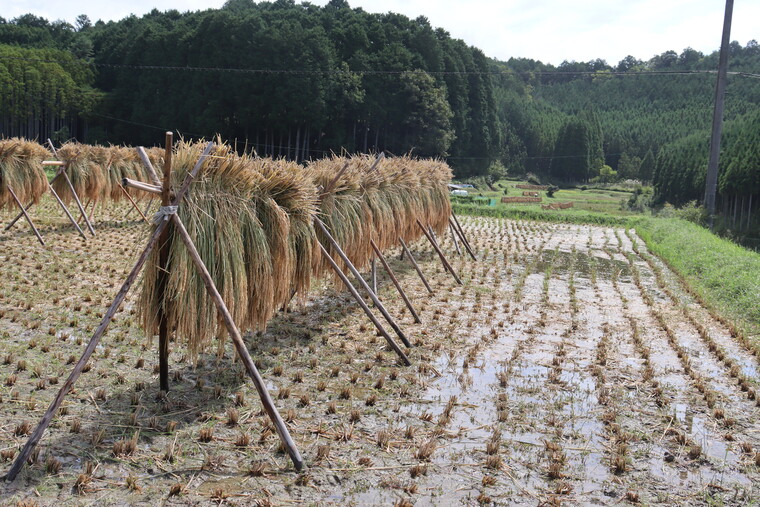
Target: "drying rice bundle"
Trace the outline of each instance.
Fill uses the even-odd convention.
[[[71,142],[65,144],[57,150],[58,158],[66,163],[66,173],[71,181],[75,191],[80,199],[100,200],[110,195],[110,182],[107,176],[105,168],[108,161],[107,148],[96,146],[89,146]],[[67,204],[74,198],[65,180],[59,178],[53,185],[56,192],[63,201]]]
[[[415,172],[420,179],[421,187],[421,196],[423,200],[422,215],[419,219],[424,223],[430,225],[437,233],[442,234],[447,229],[452,211],[447,184],[451,181],[452,171],[446,163],[440,160],[419,160],[410,162],[411,170]]]
[[[360,158],[347,159],[334,156],[332,158],[318,160],[310,163],[308,169],[312,174],[314,182],[321,194],[318,216],[349,258],[357,267],[366,265],[368,258],[367,247],[362,245],[362,239],[370,236],[372,227],[365,219],[366,208],[363,203],[361,181],[368,167],[360,162]],[[320,277],[331,272],[331,268],[319,250],[315,248],[312,263],[313,276]],[[337,254],[326,240],[320,231],[316,231],[318,239],[339,265],[343,264]],[[335,177],[345,164],[350,165],[330,190],[329,188]]]
[[[31,202],[38,203],[47,188],[47,178],[41,163],[45,159],[50,157],[50,153],[43,147],[35,142],[29,141],[22,138],[10,138],[8,139],[0,139],[0,209],[17,206],[9,190],[9,186],[24,206]]]
[[[273,202],[284,214],[288,221],[288,231],[287,248],[282,257],[276,256],[280,260],[275,267],[283,270],[281,279],[276,272],[277,279],[290,280],[291,286],[281,286],[280,290],[286,292],[277,294],[275,299],[283,302],[289,300],[293,292],[302,293],[309,289],[312,273],[311,260],[314,254],[316,237],[313,225],[313,220],[316,214],[318,197],[311,173],[296,163],[279,160],[252,158],[253,169],[263,177],[258,186],[261,194],[258,198],[262,208],[271,208]],[[263,223],[265,214],[278,212],[261,209],[260,215]]]
[[[436,232],[443,233],[448,225],[451,209],[448,197],[447,183],[451,180],[451,170],[444,162],[433,160],[417,160],[406,157],[388,158],[381,160],[373,169],[374,159],[368,156],[359,156],[344,158],[334,157],[310,163],[316,185],[329,189],[331,183],[340,169],[348,163],[348,168],[331,190],[322,195],[320,206],[320,217],[352,262],[360,269],[367,266],[374,254],[369,239],[374,240],[380,249],[384,250],[397,244],[399,236],[406,241],[413,241],[423,235],[415,220],[431,225]],[[314,269],[316,274],[323,274],[330,268],[320,254],[314,258]],[[338,256],[328,248],[336,261]]]
[[[314,235],[304,225],[310,223],[315,213],[316,192],[311,181],[296,172],[296,165],[231,155],[227,146],[218,146],[215,155],[209,158],[190,188],[178,212],[236,323],[243,329],[263,329],[276,310],[291,298],[291,290],[306,288],[310,274],[309,263]],[[175,329],[178,339],[187,341],[190,354],[194,357],[207,346],[213,336],[224,336],[223,327],[217,318],[217,312],[180,238],[171,235],[166,300],[157,299],[158,252],[152,253],[144,278],[139,307],[146,333],[151,336],[158,332],[158,308],[164,308],[170,329]],[[201,155],[203,145],[180,143],[173,154],[173,183],[176,188]],[[299,259],[300,252],[305,252],[308,260]]]
[[[126,198],[124,191],[120,188],[123,178],[127,178],[148,183],[153,183],[149,179],[145,168],[135,149],[126,147],[116,146],[112,146],[108,148],[108,161],[106,168],[109,184],[110,192],[109,196],[111,200],[118,202]],[[133,189],[129,189],[130,196],[135,200],[139,200],[147,197],[151,194]]]

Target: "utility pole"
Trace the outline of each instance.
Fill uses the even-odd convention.
[[[718,171],[723,115],[724,98],[727,78],[728,57],[733,6],[733,0],[726,0],[725,12],[719,61],[718,75],[715,96],[715,100],[710,147],[710,151],[706,181],[705,199],[704,203],[708,213],[710,229],[713,229],[714,221]]]

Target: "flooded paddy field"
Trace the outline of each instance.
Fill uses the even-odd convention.
[[[479,260],[457,254],[450,237],[438,239],[464,285],[458,285],[424,239],[411,247],[434,292],[429,294],[410,264],[392,250],[387,257],[423,322],[417,325],[385,273],[379,270],[379,295],[412,342],[410,367],[402,366],[346,291],[331,280],[317,280],[308,296],[277,315],[263,333],[246,333],[245,340],[309,468],[296,473],[228,340],[218,342],[194,363],[180,342],[170,345],[171,390],[166,396],[159,391],[156,341],[145,338],[133,308],[140,286],[131,293],[25,469],[14,482],[0,485],[3,505],[335,505],[572,505],[579,504],[748,505],[760,498],[759,359],[691,297],[676,275],[649,252],[634,231],[601,227],[459,217]],[[128,208],[116,206],[99,213],[96,236],[82,241],[47,202],[35,215],[48,246],[41,247],[25,226],[0,233],[0,461],[4,474],[64,381],[142,249],[149,229],[145,223],[123,218]]]

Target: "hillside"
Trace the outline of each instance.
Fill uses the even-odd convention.
[[[63,140],[73,136],[88,142],[149,144],[161,130],[173,129],[188,137],[207,137],[218,133],[245,149],[298,161],[331,153],[379,151],[445,157],[459,176],[532,172],[559,182],[574,183],[592,180],[637,179],[655,184],[655,203],[681,204],[701,197],[705,145],[711,120],[717,51],[706,55],[692,49],[668,51],[643,62],[630,56],[613,65],[601,60],[550,65],[528,59],[493,60],[420,17],[413,19],[397,14],[372,14],[335,0],[322,7],[285,0],[258,4],[245,0],[229,0],[222,8],[195,12],[159,11],[105,23],[78,16],[76,26],[27,15],[8,21],[0,19],[0,86],[3,92],[0,134]],[[739,140],[759,135],[753,114],[760,104],[760,46],[752,40],[744,46],[732,42],[726,112],[726,142],[721,184],[726,210],[738,197],[760,199],[760,170],[751,143]],[[52,82],[39,76],[56,75]]]

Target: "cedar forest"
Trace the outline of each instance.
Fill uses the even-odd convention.
[[[324,7],[287,0],[257,4],[247,0],[229,0],[222,8],[195,12],[159,11],[106,23],[79,16],[74,26],[64,21],[50,21],[30,14],[0,23],[0,135],[63,141],[72,137],[88,143],[152,144],[161,130],[174,129],[189,138],[219,135],[241,148],[299,161],[334,153],[380,151],[446,158],[458,177],[532,173],[559,183],[637,179],[655,186],[654,203],[680,205],[703,198],[715,79],[718,51],[707,55],[689,48],[665,52],[645,62],[630,56],[613,65],[601,60],[561,63],[558,67],[527,59],[494,60],[421,17],[411,19],[399,14],[372,14],[350,7],[345,0],[333,0]],[[760,45],[754,40],[744,45],[732,42],[719,186],[724,211],[734,200],[760,196],[760,82],[753,73],[760,69]]]

